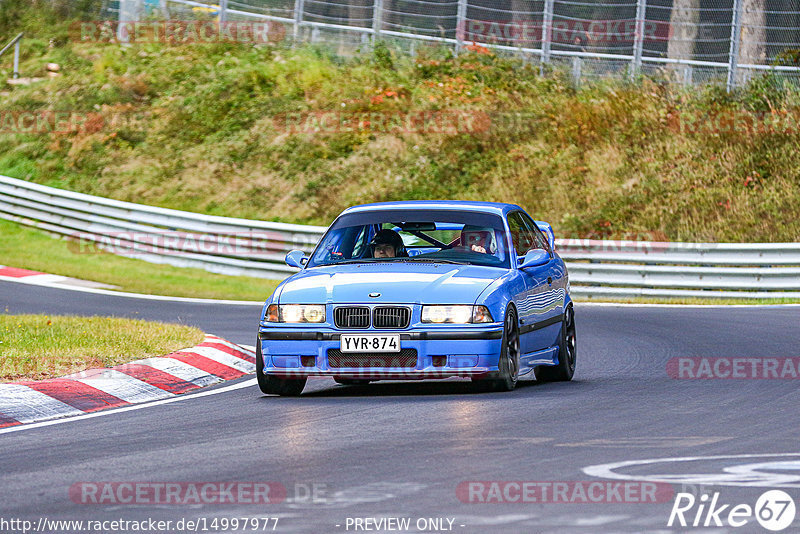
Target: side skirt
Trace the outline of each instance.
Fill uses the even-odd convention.
[[[526,374],[534,369],[534,367],[541,365],[556,365],[556,361],[559,348],[557,345],[546,349],[521,355],[520,360],[520,374]]]

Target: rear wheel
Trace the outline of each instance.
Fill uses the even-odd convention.
[[[513,307],[509,307],[505,319],[500,358],[498,364],[499,371],[488,376],[490,377],[474,380],[481,389],[487,389],[493,391],[512,391],[516,386],[519,374],[519,362],[520,352],[519,333],[516,313]]]
[[[566,309],[562,321],[561,336],[558,357],[558,364],[554,366],[539,366],[535,368],[535,375],[537,380],[542,382],[559,381],[569,381],[573,379],[576,363],[577,350],[576,337],[576,332],[573,307],[571,305]]]
[[[284,396],[299,396],[306,384],[306,378],[294,379],[281,378],[264,374],[264,362],[261,347],[261,341],[257,339],[256,348],[256,374],[259,387],[262,393],[267,394],[272,394]]]

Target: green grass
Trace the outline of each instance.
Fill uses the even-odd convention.
[[[240,300],[263,301],[270,295],[279,282],[260,278],[220,275],[198,269],[172,267],[104,253],[76,253],[67,241],[54,238],[44,232],[18,225],[8,221],[0,220],[0,264],[99,282],[116,286],[119,291],[187,297]]]
[[[29,315],[0,315],[0,382],[28,379],[42,379],[56,377],[90,368],[107,367],[143,358],[159,356],[201,343],[204,338],[203,332],[193,327],[131,319],[95,317]]]
[[[10,62],[0,62],[0,117],[13,117],[15,113],[66,111],[88,119],[76,130],[20,133],[0,127],[0,173],[38,183],[134,202],[224,216],[327,225],[343,209],[353,204],[402,199],[459,199],[515,202],[554,226],[557,237],[665,241],[795,242],[800,234],[800,135],[791,129],[766,127],[767,123],[797,124],[800,90],[769,74],[728,95],[720,86],[688,88],[645,77],[635,83],[601,80],[574,88],[567,73],[556,70],[542,78],[536,66],[477,48],[455,57],[444,47],[421,47],[413,58],[379,42],[372,52],[345,59],[320,46],[244,45],[229,43],[176,46],[137,44],[128,47],[70,41],[68,25],[76,16],[96,21],[100,0],[56,1],[7,0],[0,31],[25,30],[21,68],[23,75],[46,78],[29,86],[1,85],[10,74]],[[114,284],[125,290],[176,295],[263,300],[275,282],[231,278],[107,257],[77,257],[54,245],[56,260],[43,259],[38,252],[44,238],[21,236],[16,229],[0,262]],[[457,131],[402,131],[376,126],[385,119],[437,113],[466,115],[476,127]],[[297,131],[287,127],[287,117],[315,118],[325,111],[373,120],[350,131]],[[50,61],[61,65],[61,75],[48,79],[44,66]]]
[[[762,125],[785,112],[796,118],[800,92],[776,78],[758,78],[748,87],[730,95],[716,86],[688,89],[645,78],[636,84],[602,81],[574,88],[564,72],[541,77],[536,66],[474,50],[454,58],[445,49],[423,47],[415,59],[380,45],[377,52],[343,60],[322,48],[212,44],[183,46],[78,44],[67,40],[49,48],[45,30],[38,29],[23,48],[23,67],[29,75],[43,75],[47,61],[62,64],[61,76],[28,86],[6,87],[0,112],[60,110],[94,114],[83,128],[71,132],[0,133],[0,173],[40,183],[135,202],[219,215],[326,225],[344,208],[359,203],[403,199],[473,199],[516,202],[540,219],[552,222],[558,237],[731,242],[795,241],[800,232],[800,135],[780,128],[730,131],[720,117]],[[383,118],[434,112],[461,113],[474,120],[473,129],[438,133],[394,130],[375,126]],[[316,118],[322,111],[373,115],[372,126],[346,131],[300,132],[287,128],[287,112]]]
[[[796,120],[800,91],[769,75],[730,95],[717,86],[688,89],[645,78],[635,84],[603,81],[573,88],[567,74],[557,71],[543,78],[535,66],[477,50],[454,57],[445,49],[423,47],[414,59],[381,44],[374,53],[343,59],[319,47],[250,46],[226,43],[182,46],[81,44],[57,39],[51,48],[47,35],[66,31],[58,23],[50,30],[35,26],[23,50],[23,69],[30,75],[44,75],[46,62],[59,62],[63,75],[28,86],[6,87],[0,112],[59,110],[91,115],[86,126],[70,132],[0,133],[0,171],[8,176],[119,199],[210,214],[327,225],[343,209],[353,204],[398,199],[474,199],[516,202],[540,219],[551,221],[558,237],[751,242],[794,241],[800,233],[800,137],[793,131],[762,126],[785,113]],[[473,129],[441,132],[403,131],[375,126],[384,119],[434,112],[461,113],[473,120]],[[287,127],[287,117],[317,117],[320,112],[353,113],[352,117],[374,117],[370,124],[350,131],[299,131]],[[735,118],[740,126],[752,121],[757,127],[733,132],[721,118]]]

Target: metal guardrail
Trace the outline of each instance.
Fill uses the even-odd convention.
[[[211,216],[125,202],[48,187],[0,175],[0,217],[69,238],[76,253],[97,252],[97,248],[157,263],[165,263],[181,267],[196,267],[223,274],[283,278],[296,271],[282,262],[287,250],[294,248],[310,251],[324,232],[324,227],[310,226]]]
[[[291,249],[312,250],[325,231],[325,227],[300,225],[213,216],[130,203],[48,187],[0,175],[0,218],[37,228],[69,239],[71,248],[77,253],[113,252],[148,261],[184,267],[195,267],[223,274],[283,278],[297,271],[284,263],[284,255]],[[559,254],[567,261],[573,295],[588,298],[652,296],[659,297],[778,298],[800,298],[800,243],[737,244],[733,243],[673,243],[558,239],[556,243]]]
[[[13,66],[12,77],[16,80],[19,76],[19,65],[20,43],[23,33],[19,33],[19,34],[10,40],[0,51],[0,57],[12,46],[14,46]]]

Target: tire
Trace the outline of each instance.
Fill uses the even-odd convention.
[[[576,365],[577,349],[576,333],[573,308],[571,305],[566,309],[562,322],[558,358],[558,364],[554,366],[537,366],[534,371],[537,380],[542,382],[569,381],[573,378]]]
[[[371,382],[369,379],[356,379],[344,378],[334,377],[335,382],[342,385],[365,385]]]
[[[294,379],[286,379],[264,374],[264,364],[261,346],[261,341],[257,339],[256,348],[256,372],[258,385],[262,393],[284,396],[299,396],[306,385],[306,378]]]
[[[487,378],[475,379],[476,384],[481,390],[498,391],[510,391],[515,388],[518,380],[520,366],[519,361],[520,354],[519,335],[516,312],[514,308],[510,306],[507,311],[504,326],[501,348],[501,352],[498,364],[499,371],[491,374]]]

